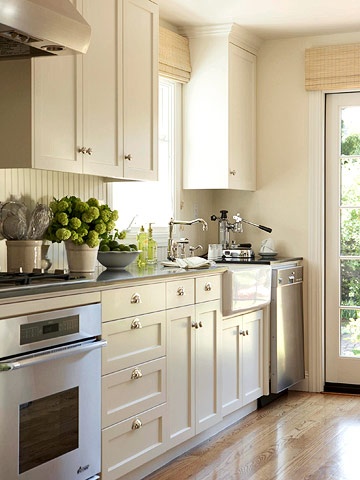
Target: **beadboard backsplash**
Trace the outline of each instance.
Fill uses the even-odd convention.
[[[57,172],[27,169],[0,169],[0,203],[14,199],[23,201],[31,211],[37,203],[43,203],[47,205],[54,198],[60,198],[66,195],[75,195],[85,200],[91,197],[94,197],[102,201],[111,205],[111,200],[110,195],[111,189],[111,185],[105,182],[101,177]],[[51,244],[48,255],[52,264],[51,269],[56,268],[66,268],[67,264],[63,244]],[[7,267],[6,254],[6,240],[0,240],[0,267],[1,271],[6,271]]]

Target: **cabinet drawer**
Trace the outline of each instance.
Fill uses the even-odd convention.
[[[189,305],[193,304],[195,300],[195,296],[194,279],[182,279],[184,280],[179,280],[167,282],[166,287],[166,300],[167,308],[175,308],[181,306]]]
[[[165,283],[158,283],[160,284],[144,285],[121,288],[102,292],[102,318],[104,322],[141,314],[149,313],[165,309]]]
[[[145,315],[104,323],[102,329],[102,337],[108,342],[105,348],[102,349],[102,375],[110,373],[161,357],[165,355],[165,339],[166,317],[165,311]]]
[[[132,417],[122,422],[107,428],[102,431],[102,480],[116,480],[132,470],[151,460],[161,454],[166,450],[165,442],[166,414],[166,404],[162,404],[135,417]]]
[[[208,276],[203,276],[199,278],[196,278],[196,289],[195,287],[196,295],[196,303],[199,303],[212,300],[221,299],[221,275],[210,275]]]
[[[166,361],[164,357],[159,359],[145,363],[117,372],[102,377],[102,427],[104,428],[119,422],[138,413],[152,408],[165,402],[166,400]]]

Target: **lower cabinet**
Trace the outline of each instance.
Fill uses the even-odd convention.
[[[261,396],[263,391],[263,312],[259,311],[223,318],[221,314],[221,275],[203,275],[196,278],[186,277],[168,281],[107,290],[102,293],[103,337],[108,342],[102,353],[102,480],[118,480],[164,453],[216,425],[226,416]]]
[[[167,310],[167,342],[168,424],[168,448],[173,447],[214,425],[221,420],[221,405],[219,385],[220,371],[220,354],[219,356],[221,326],[220,299],[189,306]]]
[[[223,320],[222,335],[222,413],[224,416],[231,413],[261,396],[263,391],[263,311],[260,310],[250,313],[228,317]]]

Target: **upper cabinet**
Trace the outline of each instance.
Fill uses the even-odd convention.
[[[237,25],[228,25],[212,28],[185,28],[184,33],[189,37],[192,69],[191,80],[184,88],[184,189],[232,189],[252,191],[256,189],[256,53],[260,44],[258,39]]]
[[[158,53],[158,5],[150,0],[78,0],[73,2],[91,26],[92,31],[91,42],[88,52],[84,55],[50,58],[37,58],[30,61],[4,62],[0,63],[0,86],[9,91],[5,98],[7,115],[3,108],[1,122],[5,127],[0,134],[1,142],[7,153],[0,158],[0,168],[34,168],[95,175],[116,179],[157,180],[157,133],[158,75],[157,71]],[[6,122],[6,117],[10,113],[10,122]]]

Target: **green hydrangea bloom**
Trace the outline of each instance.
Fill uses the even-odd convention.
[[[99,217],[100,213],[98,208],[96,207],[89,207],[87,211],[86,211],[82,214],[81,218],[83,222],[90,223],[97,219]]]
[[[55,218],[58,223],[63,226],[67,226],[69,222],[69,219],[66,213],[64,212],[60,212],[56,214]]]
[[[71,233],[69,229],[64,228],[60,228],[58,229],[57,229],[55,234],[58,240],[61,241],[65,241],[69,239],[71,235]]]
[[[69,220],[69,228],[76,230],[80,228],[82,223],[80,219],[78,217],[74,217]]]

